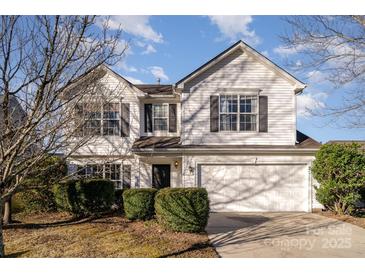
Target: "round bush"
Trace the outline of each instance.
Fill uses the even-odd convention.
[[[157,194],[155,200],[155,207],[157,218],[162,225],[175,231],[188,232],[199,232],[204,231],[208,221],[209,213],[209,203],[207,191],[203,188],[166,188],[160,190]]]
[[[131,220],[145,220],[153,218],[154,214],[154,198],[157,190],[152,188],[143,188],[141,189],[128,189],[123,192],[123,199],[124,211],[127,218]]]
[[[112,181],[100,179],[92,179],[88,180],[70,180],[64,183],[55,185],[54,190],[55,200],[59,209],[65,211],[72,213],[78,216],[86,216],[109,211],[114,201],[114,184]]]
[[[352,214],[355,208],[361,199],[361,192],[365,185],[365,154],[357,144],[326,144],[320,147],[322,148],[317,152],[315,161],[313,163],[312,170],[314,178],[318,181],[320,187],[316,187],[316,199],[327,209],[333,211],[339,214]]]

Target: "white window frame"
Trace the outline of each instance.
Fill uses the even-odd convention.
[[[218,94],[219,98],[219,100],[218,105],[219,103],[218,109],[219,113],[218,118],[218,123],[219,132],[241,132],[246,133],[259,132],[259,95],[250,93],[251,94],[233,93],[235,94],[229,93],[227,94]],[[221,100],[221,96],[236,96],[237,98],[237,112],[225,112],[221,112],[221,108],[220,104]],[[237,121],[236,130],[221,130],[221,114],[233,114],[236,113],[237,116],[236,121]],[[248,131],[249,130],[240,130],[240,114],[255,115],[256,115],[256,128],[257,129]],[[251,112],[249,113],[245,112],[241,112],[240,100],[241,96],[250,97],[256,97],[256,112]]]
[[[84,123],[82,133],[83,136],[90,136],[87,134],[85,134],[86,130],[86,122],[89,120],[96,120],[100,121],[100,134],[96,134],[93,136],[120,136],[121,126],[121,110],[120,112],[121,106],[121,102],[119,101],[112,101],[110,102],[105,102],[107,103],[100,102],[96,102],[96,104],[100,104],[100,118],[98,119],[87,119],[85,116],[85,105],[95,103],[93,102],[81,102],[82,106],[82,114],[84,121]],[[104,118],[104,104],[117,104],[118,106],[118,110],[119,116],[118,114],[119,127],[119,131],[115,134],[112,135],[108,134],[104,134],[104,121],[115,120],[117,119],[114,119]]]
[[[102,121],[101,130],[102,136],[120,136],[121,132],[121,103],[119,102],[106,102],[108,103],[103,103],[101,107],[102,109],[102,116],[101,123]],[[117,105],[118,119],[104,118],[104,105],[106,104],[115,104]],[[116,134],[104,134],[104,121],[118,121],[119,127]],[[108,129],[111,127],[105,127]]]
[[[246,94],[248,95],[243,94],[239,94],[238,97],[239,108],[238,124],[238,131],[243,132],[258,132],[259,122],[258,118],[259,114],[259,96],[257,95],[252,95]],[[240,116],[241,114],[246,115],[255,115],[256,119],[255,124],[255,130],[240,130]],[[240,103],[241,97],[251,97],[251,98],[255,97],[256,99],[256,111],[254,112],[252,112],[252,104],[251,107],[251,112],[242,112],[241,109],[241,105]]]
[[[167,103],[153,103],[152,106],[152,132],[155,133],[165,133],[169,131],[169,104]],[[166,117],[157,117],[157,119],[166,119],[166,126],[167,124],[166,130],[155,130],[155,106],[162,106],[167,108],[166,115]]]
[[[88,173],[88,169],[87,166],[101,166],[101,172],[100,172],[102,180],[103,179],[107,179],[113,182],[114,182],[115,188],[116,189],[123,189],[123,168],[124,164],[120,163],[104,163],[100,164],[96,163],[87,163],[83,165],[77,165],[77,166],[85,169],[85,178],[92,178],[92,174],[90,173]],[[109,165],[109,169],[111,165],[119,165],[119,179],[116,179],[106,178],[106,166]],[[131,182],[132,180],[132,165],[130,164],[125,164],[131,166]],[[119,181],[119,186],[118,184]]]

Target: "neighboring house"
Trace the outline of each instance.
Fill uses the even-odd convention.
[[[243,42],[239,41],[173,85],[134,85],[105,66],[101,68],[106,72],[101,81],[105,87],[113,87],[112,97],[114,101],[93,115],[92,121],[88,121],[87,129],[92,127],[99,137],[78,151],[69,163],[70,171],[82,170],[82,175],[91,176],[96,174],[114,180],[119,188],[168,187],[203,187],[208,190],[212,211],[307,211],[320,206],[314,199],[313,180],[310,169],[315,153],[321,147],[318,142],[298,131],[296,127],[296,99],[306,86],[300,81]],[[87,106],[82,109],[87,112]]]
[[[26,113],[15,96],[9,96],[9,101],[8,105],[9,117],[11,124],[12,125],[16,127],[22,124],[20,123],[23,122],[26,117]],[[4,116],[3,105],[4,95],[0,94],[0,129],[2,132],[4,125]]]

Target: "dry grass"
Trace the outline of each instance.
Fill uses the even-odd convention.
[[[326,217],[336,219],[345,222],[347,222],[360,227],[365,228],[365,214],[361,214],[360,216],[339,215],[334,213],[330,211],[316,211],[315,213]]]
[[[75,220],[70,215],[62,213],[52,213],[54,214],[31,215],[16,214],[14,219],[21,221],[4,230],[5,252],[8,257],[219,257],[209,243],[206,233],[196,234],[171,232],[161,228],[155,220],[143,222],[131,222],[121,216],[105,216],[100,218]]]

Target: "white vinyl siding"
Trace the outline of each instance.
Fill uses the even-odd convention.
[[[75,156],[116,156],[120,157],[122,155],[124,156],[131,155],[131,148],[135,139],[140,138],[140,104],[137,91],[129,84],[113,74],[108,72],[100,81],[101,84],[106,87],[102,92],[101,96],[107,96],[110,103],[117,103],[114,105],[110,106],[111,110],[104,113],[101,109],[98,117],[103,115],[105,121],[104,125],[106,130],[113,134],[109,135],[103,135],[97,136],[88,142],[87,144],[76,151]],[[130,107],[130,115],[129,119],[130,129],[130,135],[127,137],[120,137],[120,129],[115,126],[116,120],[120,118],[120,103],[129,103]],[[120,124],[118,120],[118,126]]]
[[[252,57],[247,55],[247,53],[237,50],[227,57],[202,73],[191,81],[186,83],[182,94],[182,144],[186,145],[191,144],[223,144],[260,145],[295,145],[296,120],[295,99],[294,88],[292,84]],[[223,131],[217,132],[210,132],[210,96],[229,94],[252,95],[253,91],[259,96],[268,96],[268,132],[249,131],[245,132],[227,132]]]

